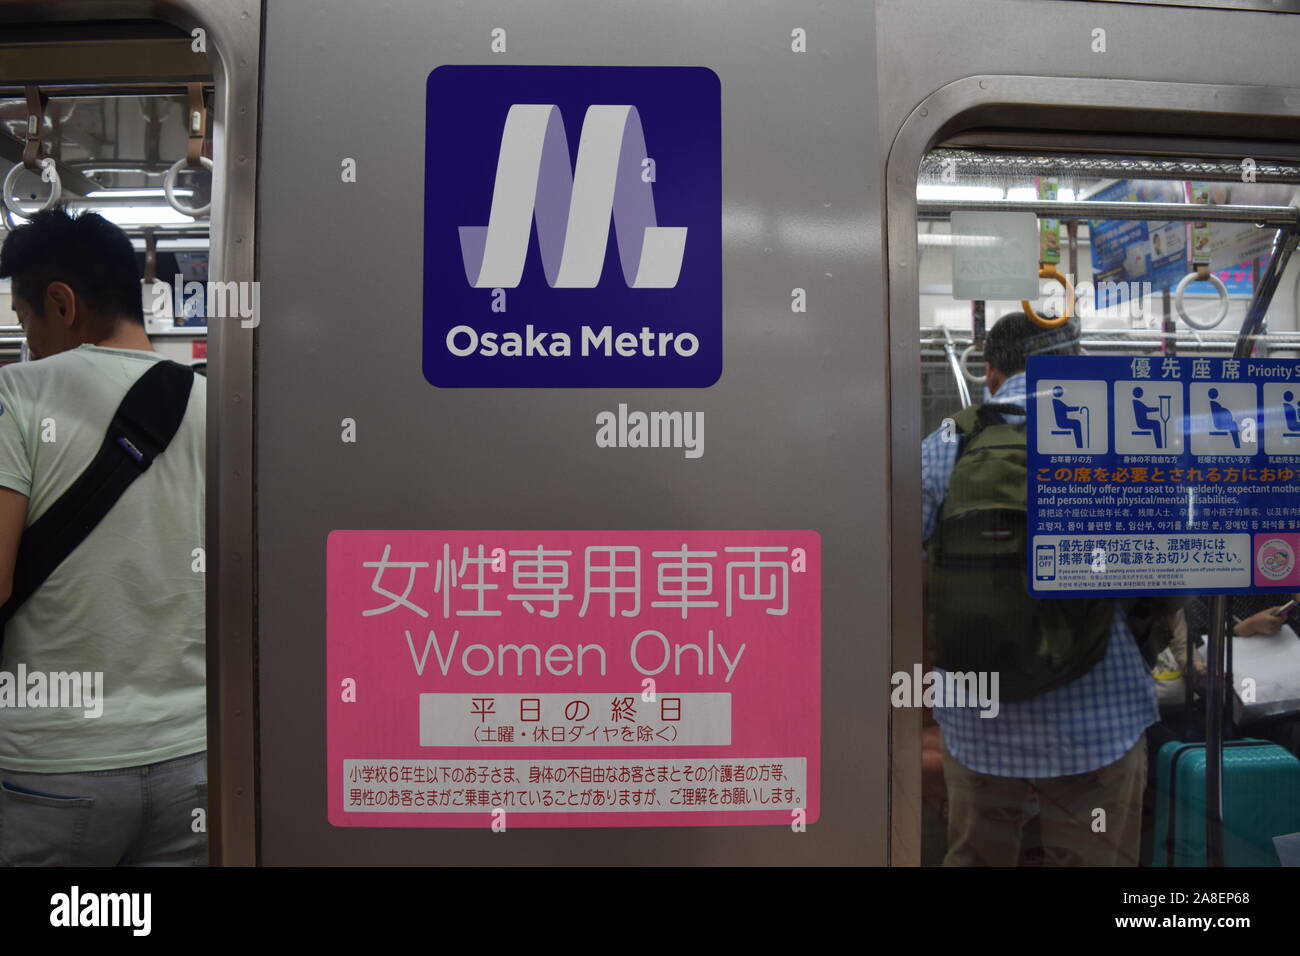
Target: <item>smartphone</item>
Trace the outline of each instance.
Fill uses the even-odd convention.
[[[1283,617],[1287,616],[1297,603],[1296,599],[1293,599],[1273,612],[1272,612],[1274,616]]]
[[[1051,545],[1039,545],[1036,549],[1036,579],[1040,581],[1049,581],[1055,579],[1055,559],[1056,547]]]

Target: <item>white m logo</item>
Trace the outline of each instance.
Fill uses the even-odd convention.
[[[593,105],[588,108],[581,131],[576,170],[570,170],[566,135],[560,111],[555,105],[516,105],[510,107],[503,130],[488,226],[459,226],[461,248],[468,282],[476,288],[516,288],[521,280],[534,216],[546,281],[552,288],[594,288],[599,283],[607,247],[610,219],[613,215],[619,257],[627,286],[635,288],[672,288],[678,283],[688,228],[657,226],[652,186],[641,178],[642,161],[646,156],[644,134],[636,107],[623,105]]]

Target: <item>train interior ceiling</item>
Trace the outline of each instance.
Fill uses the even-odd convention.
[[[993,211],[1037,216],[1039,227],[1048,222],[1059,240],[1059,271],[1069,276],[1077,294],[1071,328],[1077,330],[1084,354],[1141,355],[1230,355],[1253,303],[1263,314],[1253,352],[1260,357],[1293,358],[1300,354],[1297,285],[1300,269],[1286,241],[1295,236],[1297,203],[1300,198],[1300,167],[1290,162],[1159,155],[1056,153],[948,147],[931,150],[922,165],[917,188],[924,429],[929,433],[954,409],[981,398],[981,354],[975,341],[977,325],[989,328],[1001,315],[1022,309],[1022,300],[965,300],[954,296],[954,244],[962,241],[949,222],[952,212]],[[1192,213],[1169,207],[1189,204],[1194,191],[1196,200],[1223,207],[1208,225],[1210,271],[1221,286],[1193,275],[1180,292],[1179,285],[1191,272]],[[1065,292],[1060,282],[1043,280],[1041,310],[1045,316],[1060,315]],[[1088,203],[1127,203],[1132,211],[1110,209],[1105,215],[1089,214]],[[1053,224],[1044,203],[1067,206]],[[1031,270],[1042,247],[1026,251],[1025,260]],[[1267,222],[1251,219],[1268,213]]]
[[[142,281],[142,306],[152,346],[165,357],[206,371],[207,339],[204,286],[208,279],[212,139],[209,131],[214,83],[206,54],[194,51],[190,34],[162,23],[125,22],[88,27],[58,26],[6,27],[0,46],[0,175],[4,175],[6,203],[0,207],[0,242],[32,212],[45,206],[57,187],[58,201],[74,212],[95,212],[121,227],[132,240]],[[12,310],[10,280],[0,280],[0,365],[25,359],[23,335]],[[38,161],[25,165],[24,152],[31,138],[33,109],[39,110],[39,156],[52,161],[52,174]]]

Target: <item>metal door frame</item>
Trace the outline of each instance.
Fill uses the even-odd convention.
[[[1043,149],[1078,147],[1081,133],[1099,139],[1098,151],[1116,149],[1160,155],[1188,142],[1190,130],[1207,153],[1241,157],[1300,160],[1300,89],[1071,77],[979,75],[956,80],[932,93],[907,116],[891,144],[886,166],[886,244],[890,395],[890,623],[892,672],[908,672],[921,658],[922,604],[920,454],[921,433],[918,262],[916,189],[920,164],[924,154],[952,137],[985,128],[1021,135]],[[891,864],[918,865],[921,858],[921,711],[890,709],[890,797],[889,857]],[[1229,149],[1233,144],[1259,146],[1264,130],[1269,134],[1270,151],[1243,154]]]
[[[256,753],[256,679],[254,470],[253,466],[254,412],[253,370],[255,330],[231,319],[213,324],[209,330],[206,517],[209,834],[213,865],[256,865],[258,857]],[[215,176],[212,201],[210,275],[213,280],[246,282],[256,279],[256,183],[259,148],[262,0],[61,0],[57,4],[35,0],[0,0],[0,22],[25,23],[126,20],[160,20],[187,31],[203,28],[215,86],[212,135]]]

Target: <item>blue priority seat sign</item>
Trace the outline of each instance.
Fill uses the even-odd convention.
[[[1028,580],[1033,595],[1292,592],[1300,589],[1300,361],[1272,359],[1076,356],[1031,356],[1027,362]]]
[[[426,112],[423,373],[432,385],[448,387],[708,387],[722,372],[722,231],[721,91],[718,76],[704,67],[446,66],[431,71],[427,84]]]

